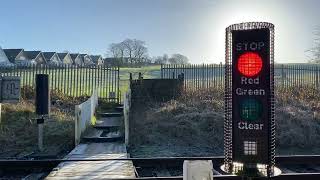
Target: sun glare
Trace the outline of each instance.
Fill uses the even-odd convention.
[[[224,4],[219,7],[220,11],[216,13],[220,14],[219,18],[217,17],[212,18],[214,19],[215,23],[213,23],[212,31],[215,35],[214,34],[215,44],[216,48],[213,50],[213,54],[214,54],[218,55],[219,59],[223,59],[225,55],[225,45],[224,47],[225,41],[225,30],[229,25],[244,22],[253,22],[257,21],[262,22],[273,22],[271,18],[265,11],[261,11],[261,8],[253,8],[247,4],[246,3],[248,2],[238,2],[234,4]],[[222,28],[216,28],[218,27],[224,27]]]

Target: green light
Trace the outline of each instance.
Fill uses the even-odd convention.
[[[261,116],[262,112],[262,106],[260,102],[255,99],[246,99],[242,101],[240,107],[240,115],[243,120],[250,121],[255,121]]]

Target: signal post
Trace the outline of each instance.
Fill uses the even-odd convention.
[[[274,62],[273,57],[274,25],[269,23],[251,22],[231,25],[226,30],[226,54],[225,109],[224,137],[225,145],[225,169],[227,172],[245,176],[270,176],[274,175],[275,138],[274,130],[275,126],[274,119],[274,86],[273,71]]]

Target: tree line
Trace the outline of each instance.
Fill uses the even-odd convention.
[[[112,65],[125,66],[137,66],[153,64],[188,64],[189,62],[189,58],[184,55],[177,53],[171,55],[170,57],[166,54],[159,56],[150,57],[148,54],[148,49],[145,42],[141,40],[135,39],[126,39],[118,43],[113,43],[109,45],[107,54],[109,58],[106,58],[108,64]]]
[[[313,47],[306,51],[310,54],[310,62],[313,63],[320,63],[320,25],[313,33],[314,36]]]

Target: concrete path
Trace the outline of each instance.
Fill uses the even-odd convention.
[[[134,167],[132,161],[74,161],[70,162],[65,162],[61,163],[47,176],[46,180],[69,179],[112,179],[131,178],[135,178],[135,174]],[[123,158],[127,158],[126,148],[123,143],[111,142],[113,143],[98,143],[80,144],[71,152],[67,155],[65,159],[106,159]]]
[[[128,157],[126,147],[123,141],[123,136],[120,132],[122,117],[122,113],[104,113],[101,119],[98,120],[96,125],[85,134],[82,138],[82,143],[80,144],[64,158],[69,160],[76,159],[119,159]],[[109,161],[80,161],[64,162],[59,164],[46,178],[48,180],[77,179],[84,179],[88,180],[93,179],[110,179],[135,178],[135,170],[132,161],[127,161],[111,160]]]

